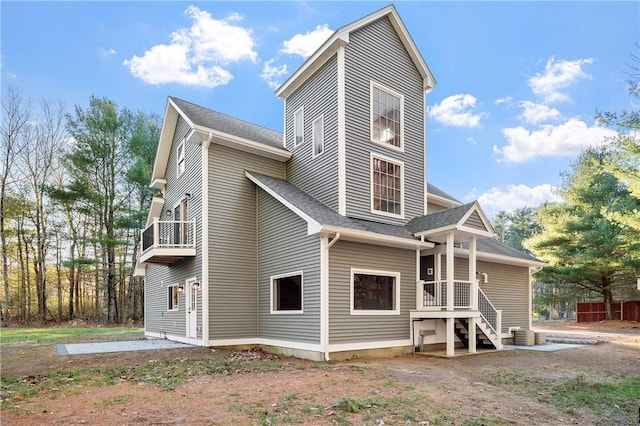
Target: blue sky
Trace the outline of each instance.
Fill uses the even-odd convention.
[[[438,83],[434,91],[427,96],[428,113],[427,124],[429,181],[464,202],[478,198],[489,216],[500,210],[536,205],[555,197],[553,188],[562,182],[560,172],[568,169],[582,148],[601,142],[612,133],[595,125],[595,110],[617,111],[634,106],[626,90],[631,54],[638,54],[636,43],[640,42],[640,2],[457,2],[399,2],[395,6]],[[387,2],[0,2],[1,25],[1,79],[3,96],[10,85],[35,102],[44,99],[63,101],[70,112],[76,104],[85,108],[91,95],[108,97],[122,107],[163,115],[167,96],[175,96],[239,118],[281,131],[283,103],[273,92],[332,31],[384,6]]]

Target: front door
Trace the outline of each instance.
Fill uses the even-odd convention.
[[[189,302],[189,337],[193,337],[194,339],[197,337],[198,321],[198,289],[195,285],[191,285],[189,291],[191,295]]]

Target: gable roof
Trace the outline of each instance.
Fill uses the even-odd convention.
[[[343,216],[288,181],[249,171],[245,171],[245,176],[307,222],[309,235],[334,234],[339,233],[346,239],[374,244],[412,249],[424,249],[434,247],[433,243],[423,242],[416,238],[401,225],[392,225],[350,218]]]
[[[421,76],[423,81],[423,89],[426,93],[435,87],[436,81],[401,19],[394,5],[389,5],[381,9],[338,29],[276,90],[276,96],[285,98],[293,92],[336,53],[340,47],[349,44],[349,34],[387,16]]]
[[[474,235],[486,237],[490,237],[494,235],[493,229],[485,214],[480,207],[477,201],[415,218],[408,222],[406,226],[414,235],[427,237],[429,240],[441,242],[445,235],[451,231],[456,231],[464,235]]]
[[[187,142],[200,144],[205,141],[215,143],[282,161],[286,161],[293,155],[283,147],[283,138],[282,133],[223,114],[174,97],[168,97],[164,118],[151,179],[151,186],[160,189],[165,182],[164,178],[171,148],[179,117],[183,118],[192,129],[185,137]]]

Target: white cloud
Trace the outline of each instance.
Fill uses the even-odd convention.
[[[565,92],[567,88],[579,80],[592,77],[583,70],[583,65],[593,63],[593,58],[580,59],[572,61],[562,60],[556,62],[554,57],[549,57],[543,73],[537,73],[529,79],[528,83],[534,94],[541,96],[545,102],[554,102],[571,100]]]
[[[160,84],[173,83],[210,88],[226,84],[233,78],[232,74],[224,67],[228,64],[245,60],[256,62],[257,56],[251,30],[234,24],[243,18],[235,13],[222,20],[213,19],[211,14],[194,6],[189,6],[184,13],[193,20],[191,28],[183,28],[171,33],[171,44],[161,44],[151,47],[141,56],[134,56],[123,63],[134,76],[150,84]]]
[[[583,149],[605,143],[607,138],[615,137],[616,131],[596,126],[589,126],[579,119],[573,118],[557,126],[547,125],[536,131],[529,131],[523,127],[507,128],[501,130],[509,143],[502,147],[494,145],[493,152],[500,155],[499,161],[512,162],[523,162],[537,157],[548,156],[567,156],[579,154]]]
[[[264,63],[262,72],[260,76],[263,80],[267,82],[268,86],[275,90],[280,84],[280,78],[284,76],[288,73],[288,69],[286,64],[278,66],[273,65],[276,59],[274,58],[269,60]]]
[[[495,105],[499,105],[505,103],[509,103],[512,101],[512,97],[508,96],[507,97],[501,98],[496,99],[495,101]]]
[[[100,54],[105,57],[114,55],[117,53],[115,49],[111,48],[100,48],[99,51]]]
[[[546,121],[560,118],[560,112],[556,109],[543,104],[539,104],[529,101],[520,101],[519,105],[523,110],[522,114],[520,117],[528,123],[533,124],[537,124]]]
[[[440,123],[450,126],[463,127],[477,127],[484,113],[474,113],[473,110],[475,108],[477,100],[474,96],[467,94],[456,94],[443,99],[440,103],[429,107],[428,112],[429,116]]]
[[[326,24],[316,26],[315,29],[304,34],[296,34],[290,39],[283,42],[283,48],[279,51],[282,53],[292,55],[298,55],[306,58],[310,56],[335,32],[329,28],[328,24]]]
[[[546,202],[561,202],[562,198],[556,193],[556,188],[549,184],[543,184],[531,187],[523,184],[517,185],[508,185],[504,187],[493,187],[488,191],[477,197],[482,208],[489,218],[493,218],[494,215],[500,211],[512,211],[519,208],[528,207],[536,207]],[[468,199],[476,198],[477,189],[474,188],[471,193],[467,195]]]

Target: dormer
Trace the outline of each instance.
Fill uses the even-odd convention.
[[[275,93],[285,101],[284,116],[284,146],[294,155],[287,165],[287,179],[343,216],[394,224],[404,224],[414,217],[426,214],[425,192],[426,188],[425,94],[435,87],[435,80],[408,33],[394,6],[390,5],[337,30]]]

